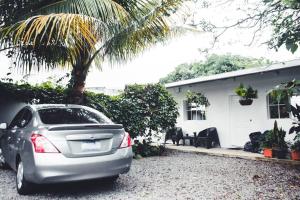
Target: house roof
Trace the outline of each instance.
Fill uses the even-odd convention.
[[[204,82],[226,79],[230,78],[243,76],[273,71],[285,69],[289,68],[300,67],[300,59],[297,59],[289,61],[276,63],[277,64],[273,64],[266,66],[246,69],[229,72],[213,75],[208,76],[204,76],[192,79],[184,80],[165,84],[165,88],[170,88],[180,86],[187,85]]]

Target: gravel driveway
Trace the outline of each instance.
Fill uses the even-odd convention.
[[[169,152],[167,156],[142,159],[133,161],[132,168],[129,174],[121,175],[116,183],[111,184],[100,181],[78,182],[80,183],[53,185],[46,185],[37,189],[38,193],[28,196],[19,196],[16,192],[14,180],[15,180],[15,173],[9,170],[0,170],[0,200],[13,199],[100,199],[165,199],[254,199],[300,199],[300,171],[296,169],[289,167],[262,161],[253,161],[240,159],[219,157],[188,153]]]

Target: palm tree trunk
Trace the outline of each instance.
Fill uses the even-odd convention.
[[[69,82],[69,91],[67,99],[67,103],[76,104],[83,104],[84,102],[84,95],[85,83],[87,75],[87,73],[85,69],[86,68],[82,66],[80,67],[73,67],[72,73],[71,74],[71,78]]]
[[[90,52],[85,49],[81,51],[81,56],[77,58],[76,63],[72,63],[73,67],[71,74],[71,78],[68,85],[69,90],[67,99],[67,103],[76,104],[84,104],[84,97],[85,83],[89,69],[94,58],[95,57],[90,54]]]

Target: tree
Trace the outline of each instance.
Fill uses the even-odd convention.
[[[262,58],[257,59],[255,58],[250,58],[234,55],[226,54],[228,55],[218,55],[214,54],[210,56],[203,63],[202,61],[189,64],[182,64],[176,67],[174,71],[169,74],[165,77],[160,79],[160,83],[167,83],[199,77],[233,71],[247,68],[256,67],[269,64],[272,62]]]
[[[215,43],[221,40],[221,38],[228,30],[233,29],[247,30],[247,32],[252,34],[252,38],[248,45],[250,45],[258,38],[263,35],[265,35],[264,32],[269,32],[271,27],[272,35],[267,40],[262,37],[263,41],[263,44],[268,44],[270,48],[277,50],[282,46],[284,46],[293,53],[296,52],[300,44],[300,0],[246,0],[242,1],[232,0],[208,1],[200,1],[196,0],[194,5],[203,4],[204,9],[211,7],[225,7],[237,6],[236,11],[239,17],[236,21],[236,14],[234,19],[230,19],[230,14],[227,19],[220,24],[212,23],[210,19],[197,19],[195,14],[192,15],[192,19],[188,21],[188,25],[199,30],[212,33],[213,36],[212,47],[214,47]]]
[[[178,115],[178,110],[176,102],[169,92],[163,86],[159,84],[155,84],[139,85],[138,84],[127,86],[123,94],[114,98],[109,109],[111,113],[111,118],[115,121],[124,125],[129,132],[132,137],[141,136],[148,137],[150,140],[152,135],[159,132],[163,132],[172,127],[176,124],[176,120]]]
[[[287,49],[293,53],[297,50],[300,44],[300,0],[263,0],[266,5],[266,9],[260,14],[264,17],[268,19],[269,18],[274,28],[273,33],[272,39],[268,42],[270,46],[277,49],[283,45],[285,45]]]
[[[38,70],[42,68],[49,70],[60,66],[72,68],[71,78],[69,83],[70,93],[69,103],[82,103],[82,98],[85,85],[85,80],[91,65],[94,61],[100,68],[102,63],[105,59],[111,62],[121,62],[132,58],[137,54],[147,48],[154,43],[159,41],[171,35],[171,28],[170,17],[181,4],[183,0],[143,0],[139,1],[133,0],[67,0],[63,1],[55,0],[42,0],[38,1],[30,0],[0,0],[0,44],[3,50],[7,51],[7,55],[14,60],[17,67],[21,67],[26,71],[31,71],[35,66]]]

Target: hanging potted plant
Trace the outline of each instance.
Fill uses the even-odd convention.
[[[250,86],[247,87],[247,88],[242,84],[240,84],[239,87],[235,88],[235,92],[239,97],[240,95],[241,99],[239,101],[240,104],[244,106],[245,105],[251,105],[253,101],[253,99],[256,99],[257,97],[257,90],[255,90]]]

